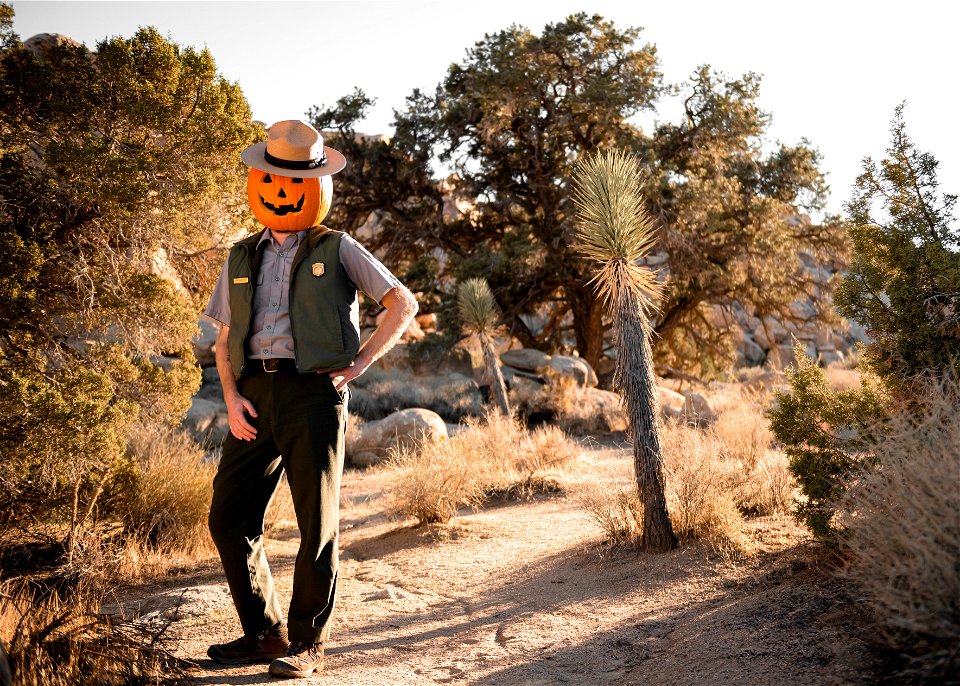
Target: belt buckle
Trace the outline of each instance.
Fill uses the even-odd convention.
[[[279,364],[276,358],[265,358],[261,360],[264,371],[268,373],[276,373],[279,369]]]

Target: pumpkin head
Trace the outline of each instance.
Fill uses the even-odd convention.
[[[307,178],[283,176],[251,168],[248,175],[248,201],[255,217],[267,228],[280,231],[297,231],[310,228],[319,224],[325,217],[330,209],[333,188],[331,176],[327,175],[317,178]]]

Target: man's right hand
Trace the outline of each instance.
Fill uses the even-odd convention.
[[[235,392],[226,402],[229,424],[231,432],[238,440],[251,441],[255,439],[257,431],[247,420],[246,413],[255,419],[258,415],[252,403],[247,399]]]

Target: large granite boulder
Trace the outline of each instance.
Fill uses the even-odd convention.
[[[596,374],[588,362],[580,357],[560,355],[555,355],[549,358],[549,367],[560,376],[573,379],[578,386],[593,388],[598,385],[598,379]]]
[[[199,333],[193,338],[191,342],[197,362],[202,368],[216,366],[215,345],[220,328],[218,325],[202,317],[199,322]]]
[[[500,354],[500,359],[504,364],[523,371],[534,372],[538,372],[550,366],[551,356],[536,349],[524,348],[508,350]]]
[[[687,400],[683,394],[663,387],[658,386],[656,390],[658,394],[661,408],[661,413],[664,418],[678,418],[684,415],[684,410]]]
[[[360,429],[359,436],[354,443],[350,460],[355,466],[370,466],[384,461],[389,455],[391,449],[409,447],[425,440],[442,440],[448,437],[447,428],[443,418],[433,411],[421,408],[409,408],[394,413],[382,419],[364,424]]]
[[[600,429],[608,431],[625,431],[629,424],[626,412],[622,404],[620,396],[613,392],[595,388],[589,388],[585,396],[592,413],[597,417]]]

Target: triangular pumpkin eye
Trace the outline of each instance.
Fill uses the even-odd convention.
[[[272,183],[272,178],[268,172],[263,178],[263,182],[266,183]]]
[[[293,178],[292,181],[292,183],[298,184],[302,184],[303,183],[303,179],[301,178]]]

